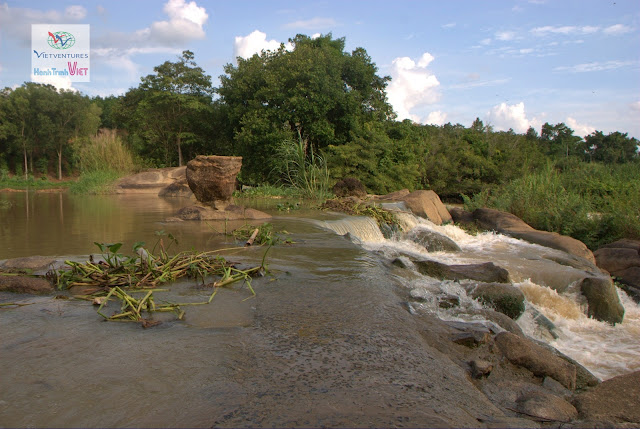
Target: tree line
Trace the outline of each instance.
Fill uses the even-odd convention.
[[[266,51],[225,66],[218,88],[212,85],[211,78],[196,63],[192,52],[186,51],[175,61],[166,61],[122,96],[90,97],[71,91],[58,91],[52,86],[28,83],[14,89],[6,88],[0,93],[0,171],[23,176],[55,173],[58,178],[78,174],[82,167],[76,155],[101,128],[114,129],[143,167],[164,167],[181,165],[198,154],[236,155],[243,156],[242,182],[250,184],[279,183],[286,179],[283,175],[282,145],[292,141],[302,148],[305,157],[322,156],[332,180],[353,177],[360,179],[371,193],[384,193],[402,188],[432,189],[445,198],[459,199],[461,195],[472,195],[535,171],[552,161],[565,168],[573,163],[602,163],[613,164],[638,163],[638,140],[620,132],[605,134],[598,130],[583,139],[564,123],[543,125],[539,133],[532,128],[522,135],[513,131],[497,131],[477,118],[470,127],[449,123],[442,126],[416,124],[408,120],[398,122],[386,96],[386,87],[391,78],[379,75],[377,67],[363,47],[347,53],[344,39],[329,34],[315,38],[299,35],[289,41],[294,48]]]

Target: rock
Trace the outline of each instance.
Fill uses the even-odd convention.
[[[474,224],[475,220],[472,213],[458,207],[453,207],[448,209],[454,223],[461,224]]]
[[[256,220],[269,219],[271,216],[263,212],[254,209],[241,207],[234,205],[228,205],[225,210],[220,210],[208,207],[197,205],[181,208],[176,215],[175,218],[182,220],[224,220],[228,221],[233,220]],[[170,218],[171,221],[175,221],[175,219]]]
[[[455,295],[451,295],[447,294],[447,295],[438,296],[437,299],[439,308],[447,309],[455,307],[458,307],[460,304],[460,299],[459,297]]]
[[[419,244],[425,248],[429,252],[443,251],[448,252],[457,252],[461,250],[460,248],[453,240],[446,236],[427,229],[418,228],[413,230],[408,234],[407,238],[415,243]]]
[[[484,360],[479,359],[473,360],[469,362],[471,370],[472,377],[478,379],[489,375],[493,369],[493,363]]]
[[[0,264],[0,268],[8,270],[25,270],[38,271],[48,269],[49,267],[57,262],[57,260],[51,257],[39,256],[32,256],[28,257],[16,258],[6,260]]]
[[[452,221],[451,216],[437,194],[431,190],[417,190],[405,196],[401,199],[412,212],[414,215],[429,219],[429,220],[438,225]]]
[[[527,339],[508,332],[499,333],[495,338],[495,342],[502,353],[512,364],[529,369],[533,374],[542,377],[549,376],[557,380],[564,386],[571,390],[575,389],[576,383],[576,367],[563,359],[554,355],[551,351],[534,343]]]
[[[616,273],[616,277],[617,281],[621,284],[620,286],[635,302],[640,303],[640,267],[632,267],[625,270],[620,271]]]
[[[333,188],[333,193],[338,197],[343,197],[354,196],[359,198],[363,198],[367,196],[367,192],[365,187],[358,179],[354,178],[348,177],[336,183]]]
[[[399,201],[401,200],[406,196],[410,194],[410,191],[407,189],[404,189],[397,191],[385,195],[379,196],[377,196],[373,199],[380,200],[395,201]]]
[[[493,417],[482,420],[480,420],[486,428],[491,429],[517,428],[526,429],[530,429],[541,428],[540,424],[531,420],[517,417],[503,416],[505,417]]]
[[[203,203],[210,205],[219,210],[224,210],[230,203],[231,198],[236,186],[236,176],[240,171],[242,164],[242,157],[214,156],[209,156],[199,155],[187,163],[186,172],[187,181],[197,200]]]
[[[597,266],[605,270],[614,275],[618,272],[633,267],[640,267],[640,255],[637,250],[630,248],[600,248],[594,252]]]
[[[640,254],[640,240],[622,239],[602,246],[599,248],[628,248],[635,249]]]
[[[551,377],[546,376],[543,381],[542,386],[555,394],[564,398],[570,398],[573,393],[556,380]]]
[[[484,208],[474,210],[473,215],[479,225],[483,228],[496,231],[504,234],[536,244],[564,251],[570,254],[584,258],[595,264],[595,259],[592,252],[580,241],[570,237],[551,232],[536,230],[530,226],[513,214],[493,209]]]
[[[18,293],[39,295],[52,293],[54,289],[50,282],[42,278],[14,275],[6,276],[8,275],[0,275],[0,291]]]
[[[601,384],[587,391],[575,396],[573,402],[579,413],[580,418],[587,420],[606,420],[618,423],[634,423],[640,426],[640,370],[629,374],[621,375],[602,382]]]
[[[158,194],[165,188],[171,185],[175,182],[185,178],[186,166],[176,167],[149,170],[119,179],[114,185],[114,192],[118,194],[127,193],[145,193]]]
[[[493,310],[487,309],[476,309],[474,310],[467,310],[466,312],[467,314],[478,315],[494,323],[503,329],[515,335],[524,336],[524,334],[521,328],[515,321],[504,314]]]
[[[525,311],[525,297],[522,291],[516,287],[511,285],[500,283],[485,283],[478,284],[471,294],[471,297],[478,300],[515,320]]]
[[[621,323],[624,317],[624,308],[621,304],[614,285],[610,278],[598,277],[588,277],[583,279],[579,286],[582,293],[586,298],[588,303],[588,316],[601,321],[605,321],[614,324]]]
[[[435,261],[430,260],[414,261],[414,263],[421,274],[440,279],[460,280],[469,279],[486,282],[510,283],[509,272],[503,268],[496,265],[491,262],[475,264],[461,265],[449,265]]]
[[[177,180],[159,191],[158,196],[163,197],[190,197],[194,194],[189,187],[185,176],[184,178]]]
[[[568,422],[576,418],[578,413],[575,407],[565,400],[553,394],[536,391],[530,391],[519,397],[516,401],[518,411],[526,415],[543,419],[564,422]]]
[[[488,343],[491,339],[490,332],[486,329],[484,330],[473,330],[468,332],[464,332],[456,334],[451,337],[451,341],[457,344],[462,345],[466,347],[473,348],[478,346],[484,344]]]

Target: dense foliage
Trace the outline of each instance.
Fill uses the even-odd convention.
[[[127,159],[127,170],[140,166],[160,167],[181,165],[198,154],[237,155],[244,157],[240,179],[243,184],[295,186],[301,194],[326,194],[333,184],[344,177],[358,178],[371,193],[381,194],[400,189],[433,189],[446,201],[466,201],[471,206],[488,205],[513,212],[536,227],[573,235],[593,246],[620,236],[640,237],[638,141],[624,133],[596,131],[583,139],[564,123],[544,124],[539,133],[531,127],[524,135],[510,131],[497,131],[477,118],[469,128],[459,124],[423,125],[397,120],[385,96],[389,77],[379,76],[377,67],[362,47],[346,53],[345,40],[328,35],[312,38],[300,34],[275,51],[265,51],[226,65],[218,88],[212,87],[211,78],[196,64],[193,53],[187,50],[175,61],[166,61],[123,96],[89,98],[73,91],[58,91],[51,86],[28,83],[15,89],[5,88],[0,94],[0,177],[75,174],[120,155]],[[115,175],[93,172],[92,180]],[[111,134],[98,134],[98,128],[111,129]],[[97,138],[114,137],[109,145]]]

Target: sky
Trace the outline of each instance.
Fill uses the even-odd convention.
[[[334,38],[345,37],[347,52],[359,47],[365,48],[381,75],[392,77],[386,93],[400,121],[407,118],[422,124],[459,123],[467,127],[478,117],[495,130],[512,130],[523,134],[532,125],[539,133],[543,123],[564,123],[582,137],[597,130],[606,133],[619,131],[640,139],[640,0],[397,0],[393,2],[372,0],[311,1],[102,0],[0,1],[0,87],[16,87],[30,80],[53,84],[60,88],[74,89],[90,96],[120,95],[139,84],[141,77],[153,73],[153,68],[167,60],[176,61],[184,49],[193,51],[197,62],[217,86],[225,64],[234,63],[237,56],[247,57],[264,49],[274,49],[297,34],[315,35],[331,33]],[[31,24],[89,24],[91,32],[91,82],[70,82],[68,78],[32,76]]]

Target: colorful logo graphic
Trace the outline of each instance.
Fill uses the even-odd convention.
[[[75,45],[76,40],[72,33],[62,31],[53,33],[48,31],[48,37],[47,42],[49,46],[55,49],[68,49]]]

